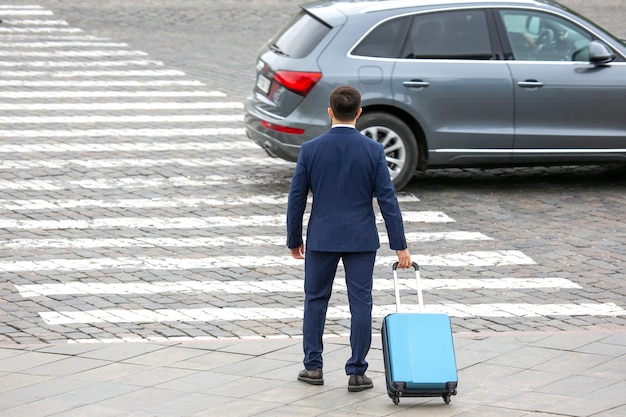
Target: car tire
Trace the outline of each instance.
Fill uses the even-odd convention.
[[[388,113],[376,112],[364,113],[357,121],[356,127],[364,135],[383,144],[391,178],[397,192],[406,186],[413,176],[416,170],[418,159],[418,148],[415,136],[407,124],[397,117]]]

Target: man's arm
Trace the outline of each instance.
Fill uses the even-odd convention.
[[[302,235],[303,223],[303,217],[306,206],[309,188],[308,178],[304,162],[303,151],[299,156],[292,180],[288,199],[287,216],[287,247],[292,250],[292,256],[296,257],[294,254],[304,253],[304,248]]]
[[[403,222],[401,212],[395,192],[395,188],[390,178],[383,147],[382,145],[377,165],[376,188],[376,197],[384,219],[391,249],[395,250],[398,257],[398,268],[410,268],[412,263],[405,236]]]

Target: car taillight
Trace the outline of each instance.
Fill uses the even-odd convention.
[[[323,73],[317,72],[306,72],[284,71],[277,71],[274,75],[275,80],[286,88],[299,94],[306,96],[321,78]]]
[[[279,125],[262,120],[261,123],[262,126],[268,129],[274,130],[279,132],[293,134],[300,135],[304,133],[304,129],[290,127]]]

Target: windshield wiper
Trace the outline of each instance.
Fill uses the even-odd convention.
[[[269,47],[272,51],[280,55],[287,57],[289,57],[289,55],[282,51],[278,45],[274,43],[269,46]]]

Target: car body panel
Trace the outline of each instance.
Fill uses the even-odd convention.
[[[475,61],[461,65],[456,61],[438,61],[402,60],[396,64],[393,75],[392,88],[397,106],[420,115],[418,120],[424,131],[429,143],[429,164],[446,164],[457,163],[464,164],[464,159],[479,160],[486,162],[509,162],[512,152],[514,136],[514,113],[513,88],[508,68],[504,62],[490,61]],[[454,151],[450,149],[472,149],[471,153]],[[412,87],[416,81],[422,82],[425,87]]]
[[[556,160],[581,161],[594,159],[600,154],[623,153],[626,146],[626,117],[624,117],[624,107],[626,103],[626,64],[611,64],[599,66],[586,63],[527,63],[519,62],[509,62],[515,87],[516,118],[515,125],[515,161],[523,162],[540,158],[547,162]],[[540,83],[540,87],[523,87],[524,82],[530,80]],[[551,150],[541,157],[540,150]],[[599,152],[604,149],[610,152]],[[557,149],[564,150],[559,153]]]

